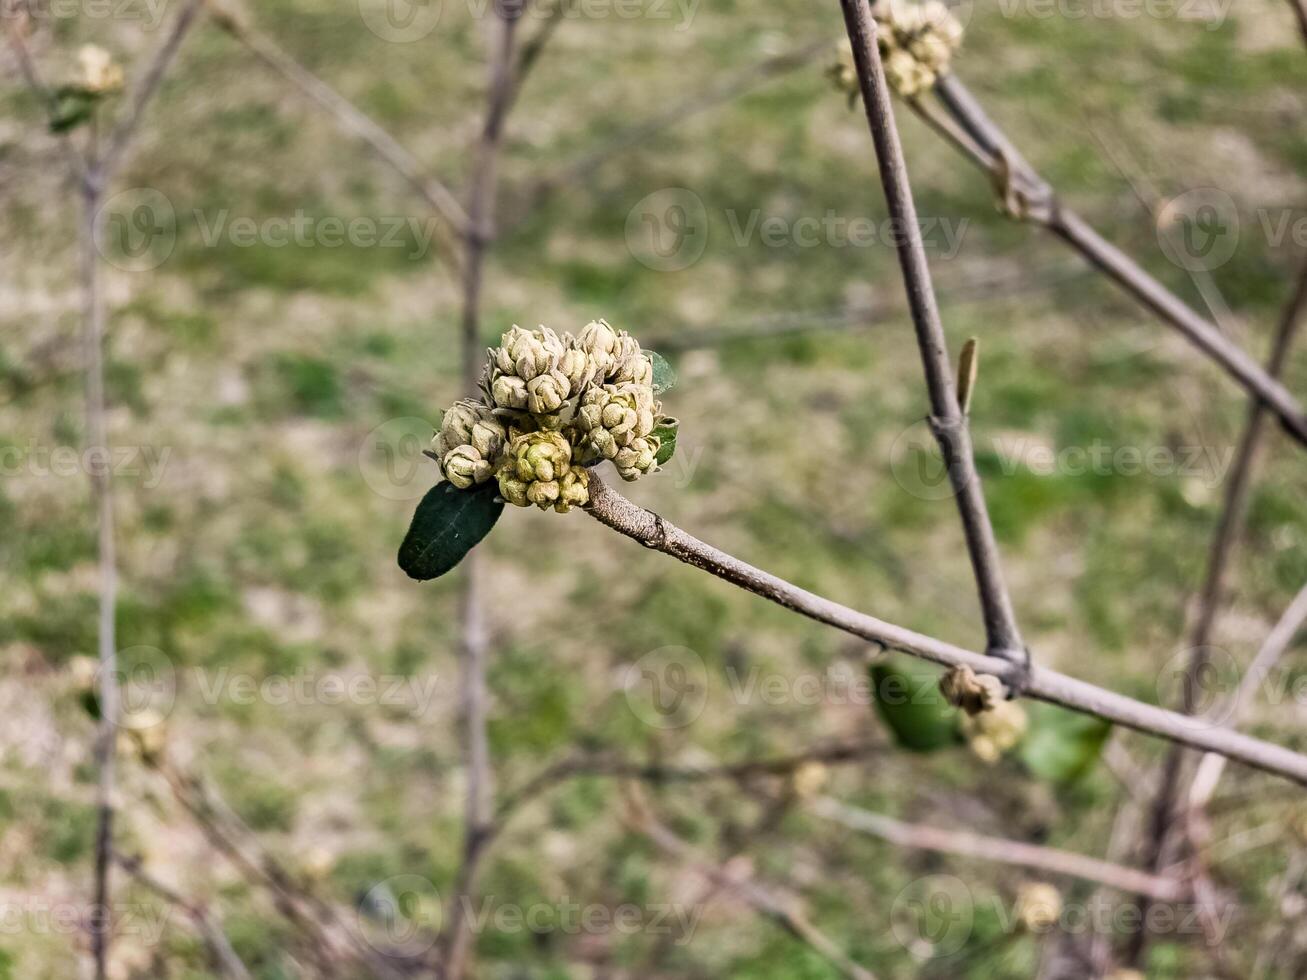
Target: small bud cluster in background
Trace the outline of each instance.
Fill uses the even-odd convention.
[[[911,98],[933,87],[939,77],[948,71],[953,54],[961,44],[963,27],[941,0],[926,0],[926,3],[894,2],[877,6],[876,13],[880,26],[877,37],[884,70],[889,83],[902,97]],[[847,93],[851,104],[858,98],[859,87],[851,45],[845,41],[836,62],[828,71],[837,88]]]
[[[88,44],[81,47],[78,52],[79,75],[75,85],[88,94],[104,95],[122,90],[124,82],[124,75],[122,67],[114,61],[109,52],[99,46]]]
[[[562,513],[588,502],[589,466],[611,459],[623,479],[630,481],[657,470],[662,442],[658,429],[675,422],[664,418],[655,396],[653,359],[631,335],[595,320],[574,336],[543,326],[531,331],[515,326],[503,335],[500,347],[488,349],[488,360],[480,383],[482,398],[458,400],[445,414],[431,452],[447,482],[463,490],[496,480],[504,501],[519,506],[533,505]]]

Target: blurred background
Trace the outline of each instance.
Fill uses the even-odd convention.
[[[458,888],[466,779],[459,725],[459,572],[419,585],[396,568],[395,551],[436,467],[422,456],[442,409],[460,394],[459,290],[436,217],[412,187],[233,36],[201,16],[107,193],[100,252],[108,319],[105,353],[119,552],[118,644],[128,708],[150,719],[119,742],[117,849],[140,864],[114,877],[114,978],[225,976],[202,924],[220,930],[251,977],[375,976],[420,974]],[[475,893],[473,976],[827,978],[840,971],[705,867],[779,895],[857,963],[883,977],[1069,977],[1088,946],[1129,946],[1144,900],[1086,879],[892,843],[840,821],[832,801],[902,822],[1044,844],[1135,866],[1160,742],[1030,706],[1024,738],[1000,752],[977,744],[930,694],[886,706],[867,678],[924,672],[620,538],[587,517],[510,509],[479,551],[489,638],[489,743],[501,800],[528,790],[494,842]],[[481,328],[488,344],[514,323],[575,331],[600,316],[671,359],[680,377],[663,406],[682,421],[677,455],[663,471],[622,491],[695,534],[801,586],[893,622],[978,650],[984,635],[959,525],[923,422],[927,401],[865,120],[827,76],[844,28],[836,3],[577,0],[559,20],[508,117],[499,169],[500,236],[488,254]],[[1001,214],[988,181],[906,110],[898,115],[951,348],[981,338],[973,434],[1020,621],[1039,662],[1149,702],[1170,703],[1247,398],[1222,372],[1045,233]],[[954,69],[1068,203],[1261,361],[1307,249],[1307,53],[1285,0],[982,1],[956,8],[967,29]],[[86,464],[76,243],[79,197],[43,111],[5,47],[0,115],[0,978],[84,976],[95,820],[96,540]],[[488,3],[264,0],[247,21],[378,123],[464,200],[486,103]],[[1221,930],[1182,901],[1147,950],[1147,977],[1307,975],[1307,807],[1291,784],[1232,765],[1213,800],[1207,866],[1221,897]],[[1230,684],[1307,578],[1307,497],[1301,456],[1273,425],[1214,641],[1214,684]],[[36,3],[26,42],[50,86],[78,77],[81,46],[98,45],[134,79],[167,31],[177,0]],[[1292,647],[1248,730],[1302,750],[1306,681]],[[647,767],[642,804],[690,850],[671,854],[632,823],[628,790],[593,760]],[[109,96],[73,137],[101,141],[121,96]],[[1285,385],[1307,393],[1307,354],[1294,354]],[[722,772],[715,767],[813,754],[805,763]],[[522,15],[528,39],[551,17],[544,0]],[[1056,890],[1052,917],[1030,912],[1040,884]]]

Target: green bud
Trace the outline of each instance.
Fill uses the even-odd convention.
[[[588,493],[589,471],[579,466],[573,466],[559,483],[559,494],[554,506],[555,511],[559,513],[566,513],[574,506],[584,506],[588,503],[589,497]]]
[[[653,428],[656,406],[653,400],[652,387],[627,383],[622,385],[605,385],[589,389],[583,398],[578,415],[579,428],[594,450],[607,459],[613,458],[619,449],[635,438],[649,434]]]
[[[510,441],[503,461],[497,474],[502,495],[507,502],[520,506],[535,504],[543,509],[560,500],[561,482],[571,470],[571,445],[560,433],[551,430],[515,434]]]

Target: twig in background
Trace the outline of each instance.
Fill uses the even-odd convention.
[[[1206,573],[1182,681],[1181,710],[1192,715],[1197,707],[1201,672],[1210,664],[1212,634],[1222,605],[1226,572],[1244,527],[1253,474],[1264,435],[1267,408],[1261,400],[1254,397],[1225,488],[1223,508],[1209,553]],[[1154,870],[1161,866],[1173,827],[1185,755],[1178,746],[1171,747],[1163,764],[1144,846],[1144,865]],[[1283,373],[1292,342],[1307,308],[1307,264],[1303,266],[1291,297],[1282,313],[1267,364],[1267,375],[1278,379]],[[1137,963],[1147,943],[1146,931],[1140,930],[1130,946],[1130,959]]]
[[[219,23],[261,60],[290,81],[308,97],[331,115],[341,127],[367,144],[375,154],[408,182],[457,237],[464,237],[469,231],[469,217],[453,193],[439,180],[425,173],[420,163],[387,131],[337,91],[298,62],[266,35],[256,30],[245,17],[219,17]],[[457,263],[457,250],[446,239],[444,252],[448,258]]]
[[[809,807],[814,813],[850,828],[881,838],[898,847],[934,851],[1031,868],[1099,883],[1123,892],[1169,901],[1181,898],[1187,892],[1175,880],[1074,852],[1013,840],[910,823],[848,805],[828,796],[813,799]]]
[[[677,104],[652,118],[621,130],[603,144],[552,174],[539,179],[525,189],[506,224],[511,227],[519,224],[544,200],[564,187],[581,182],[612,157],[693,116],[746,94],[771,78],[787,73],[812,62],[833,48],[834,41],[822,40],[804,44],[793,50],[767,59]]]
[[[110,464],[112,454],[107,432],[104,357],[106,314],[100,276],[100,245],[105,192],[118,169],[145,112],[195,20],[200,0],[189,0],[176,15],[164,40],[151,56],[102,156],[80,152],[66,133],[63,140],[68,163],[78,181],[81,205],[77,236],[78,270],[83,320],[83,349],[87,467],[97,528],[98,601],[97,638],[99,722],[94,751],[97,785],[93,901],[91,920],[91,944],[96,979],[107,978],[110,940],[111,874],[114,813],[115,751],[120,710],[116,636],[117,570],[114,503]],[[7,6],[0,11],[8,22],[8,37],[26,81],[46,105],[53,123],[58,105],[42,80],[24,42],[28,16],[16,17]]]
[[[1074,212],[1063,206],[1050,186],[1022,158],[955,74],[942,76],[933,90],[967,138],[960,140],[954,127],[948,139],[1002,186],[1007,199],[1015,198],[1015,215],[1030,219],[1047,228],[1214,360],[1251,393],[1265,401],[1287,429],[1300,443],[1307,445],[1307,417],[1298,401],[1281,383],[1270,377],[1249,355],[1155,279],[1125,253],[1108,242]],[[922,102],[911,99],[908,104],[921,113]],[[944,133],[936,122],[931,128]]]
[[[249,972],[231,945],[224,931],[212,921],[206,909],[198,903],[190,901],[145,871],[139,858],[131,857],[115,852],[114,860],[130,877],[171,905],[181,910],[189,917],[208,948],[222,976],[234,980],[250,980]]]
[[[778,897],[754,881],[738,876],[700,855],[689,845],[656,819],[645,802],[637,786],[629,784],[626,796],[628,821],[634,829],[642,833],[663,851],[685,863],[701,876],[716,886],[738,895],[758,911],[778,924],[797,939],[803,942],[824,958],[843,976],[857,980],[876,980],[872,973],[852,960],[838,945],[808,921],[792,902]]]
[[[992,674],[1006,680],[1009,674],[1023,672],[1022,666],[996,657],[980,654],[884,621],[821,597],[750,565],[695,538],[658,515],[633,504],[591,471],[588,513],[600,523],[629,538],[809,618],[861,638],[945,666],[969,665],[977,674]],[[1209,728],[1182,714],[1141,702],[1042,667],[1031,665],[1024,693],[1035,698],[1188,746],[1208,750],[1307,786],[1307,756],[1237,732]]]
[[[896,246],[923,365],[931,406],[930,426],[939,445],[954,492],[979,593],[987,641],[987,653],[1028,666],[1028,658],[1002,572],[997,545],[976,466],[966,415],[960,406],[915,207],[877,43],[877,28],[866,0],[840,0],[843,12],[891,221],[897,230]]]
[[[462,980],[472,954],[473,936],[467,911],[493,831],[494,801],[493,772],[489,753],[486,666],[488,641],[479,585],[482,567],[478,555],[470,555],[463,563],[461,689],[466,767],[466,795],[463,855],[448,908],[448,919],[440,945],[443,980]],[[513,0],[492,0],[494,14],[490,38],[489,78],[484,122],[473,159],[471,185],[468,192],[467,225],[462,271],[462,382],[467,395],[474,394],[484,353],[481,331],[481,300],[487,250],[496,237],[496,207],[498,192],[498,167],[505,121],[515,96],[514,71],[521,5]]]

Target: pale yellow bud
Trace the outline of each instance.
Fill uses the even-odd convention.
[[[556,371],[539,375],[527,383],[528,400],[527,405],[530,412],[537,414],[546,414],[557,412],[569,396],[570,389],[566,376]]]
[[[614,355],[619,345],[618,333],[605,320],[593,321],[582,329],[576,340],[577,347],[588,354],[600,378],[605,377],[614,364]]]
[[[491,393],[495,404],[503,408],[517,410],[526,410],[528,403],[528,394],[527,383],[521,378],[511,374],[502,374],[495,378],[492,384]]]
[[[572,393],[578,393],[593,380],[597,372],[594,360],[583,350],[573,346],[566,350],[559,360],[555,370],[565,378]]]
[[[122,88],[124,79],[122,67],[113,61],[112,56],[104,49],[92,44],[82,45],[78,52],[78,60],[80,69],[79,86],[89,92],[103,94],[114,92]]]
[[[1046,931],[1057,922],[1062,910],[1062,903],[1059,891],[1050,884],[1039,882],[1026,882],[1021,885],[1018,892],[1016,915],[1023,927],[1032,932]]]
[[[442,472],[447,480],[454,486],[460,489],[466,489],[486,481],[493,475],[494,470],[492,462],[488,460],[473,446],[467,445],[454,448],[441,459]]]
[[[829,771],[823,763],[815,760],[809,760],[801,765],[793,774],[792,782],[795,795],[802,799],[809,799],[817,795],[825,786],[829,777]]]
[[[589,472],[585,469],[574,465],[559,483],[560,490],[558,498],[554,505],[554,509],[559,513],[566,513],[574,506],[585,506],[588,502]]]
[[[656,457],[660,447],[660,439],[655,435],[634,438],[629,444],[618,449],[613,458],[614,464],[620,476],[627,481],[633,481],[652,472],[657,468]]]

